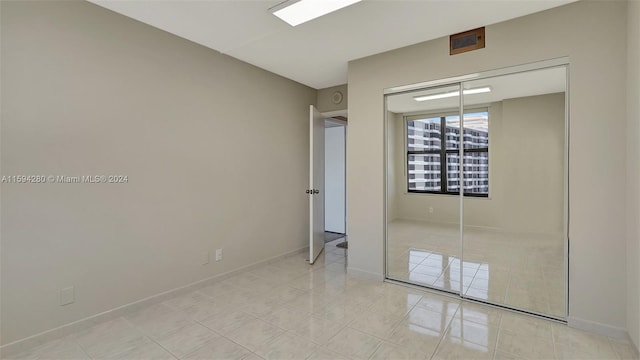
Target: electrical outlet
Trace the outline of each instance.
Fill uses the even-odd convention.
[[[62,306],[70,304],[75,302],[74,286],[73,288],[73,286],[59,290],[59,305]]]
[[[202,257],[201,262],[202,265],[207,265],[209,263],[210,255],[209,251],[206,251],[202,253]]]
[[[223,257],[223,254],[222,249],[217,249],[216,252],[216,259],[214,260],[218,261],[221,261]]]

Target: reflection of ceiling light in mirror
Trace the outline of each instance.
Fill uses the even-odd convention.
[[[414,97],[414,101],[422,101],[433,100],[452,97],[456,97],[460,95],[459,91],[453,91],[449,92],[441,93],[429,95],[419,96]],[[479,87],[481,88],[467,89],[463,90],[463,95],[477,94],[482,93],[486,93],[491,91],[491,87]]]
[[[362,0],[288,0],[270,9],[273,14],[292,26],[296,26],[306,22],[330,13],[361,1]]]
[[[418,96],[414,97],[414,100],[419,101],[423,101],[440,99],[444,98],[455,97],[459,96],[459,91],[453,91],[451,92],[441,93],[430,95],[422,96]]]
[[[491,91],[491,88],[489,87],[482,87],[478,88],[468,89],[463,90],[463,95],[476,94],[482,93],[486,93]]]

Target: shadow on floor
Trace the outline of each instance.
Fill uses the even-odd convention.
[[[346,236],[345,235],[345,234],[326,231],[325,232],[325,243],[327,243]]]

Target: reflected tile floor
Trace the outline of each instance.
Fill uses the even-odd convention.
[[[462,275],[460,268],[460,243],[459,226],[454,224],[442,224],[408,220],[397,220],[389,224],[388,257],[389,278],[459,293],[461,289],[466,296],[481,300],[563,318],[565,313],[564,298],[564,244],[561,236],[492,231],[488,229],[472,228],[465,228],[464,257],[462,264]]]
[[[356,278],[346,274],[346,250],[334,247],[340,240],[328,244],[316,265],[308,266],[302,254],[294,255],[254,270],[243,273],[188,294],[177,297],[58,340],[50,342],[9,358],[16,359],[331,359],[637,359],[634,348],[626,342],[571,329],[564,325],[408,287]]]

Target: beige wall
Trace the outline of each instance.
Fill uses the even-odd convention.
[[[348,106],[348,89],[346,84],[318,90],[317,95],[316,101],[318,110],[322,112],[327,112],[343,110],[347,110]],[[343,96],[342,101],[336,104],[332,101],[334,92],[338,91],[341,92]]]
[[[503,100],[489,105],[490,147],[490,196],[486,198],[466,197],[465,202],[465,225],[500,230],[530,233],[561,234],[563,229],[564,167],[564,122],[565,112],[564,93]],[[394,164],[398,164],[389,178],[396,186],[397,199],[389,197],[390,202],[394,204],[396,218],[446,223],[459,223],[459,198],[455,196],[407,193],[406,184],[404,125],[403,116],[397,114],[393,127],[395,136],[388,135],[395,142],[389,146],[394,150]]]
[[[620,334],[626,326],[626,311],[625,218],[620,216],[620,206],[625,203],[625,187],[620,185],[626,171],[625,156],[626,146],[622,131],[611,131],[625,128],[626,66],[626,2],[615,1],[605,2],[580,1],[569,5],[486,27],[487,45],[485,49],[453,56],[448,55],[448,37],[349,62],[349,79],[348,188],[350,243],[349,272],[381,278],[383,273],[383,89],[395,86],[445,78],[542,60],[566,56],[570,58],[570,111],[571,117],[570,168],[571,253],[570,272],[570,321],[583,327],[595,326],[598,330]]]
[[[630,335],[637,348],[640,347],[640,220],[640,147],[638,143],[640,136],[640,73],[638,64],[640,64],[640,11],[640,1],[630,0],[628,13],[628,48],[627,67],[628,71],[627,94],[628,127],[627,132],[627,164],[628,168],[627,187],[628,194],[627,199],[627,239],[628,243],[627,256],[627,282],[628,286],[627,307],[627,324]]]
[[[317,91],[86,2],[55,1],[43,2],[1,2],[2,98],[1,151],[2,175],[52,174],[59,175],[121,174],[129,176],[128,184],[2,184],[1,340],[4,344],[168,290],[305,247],[308,227],[307,202],[304,192],[308,177],[308,105],[314,103]],[[74,284],[76,303],[66,306],[58,306],[58,290]],[[224,248],[224,260],[201,265],[203,252]]]

